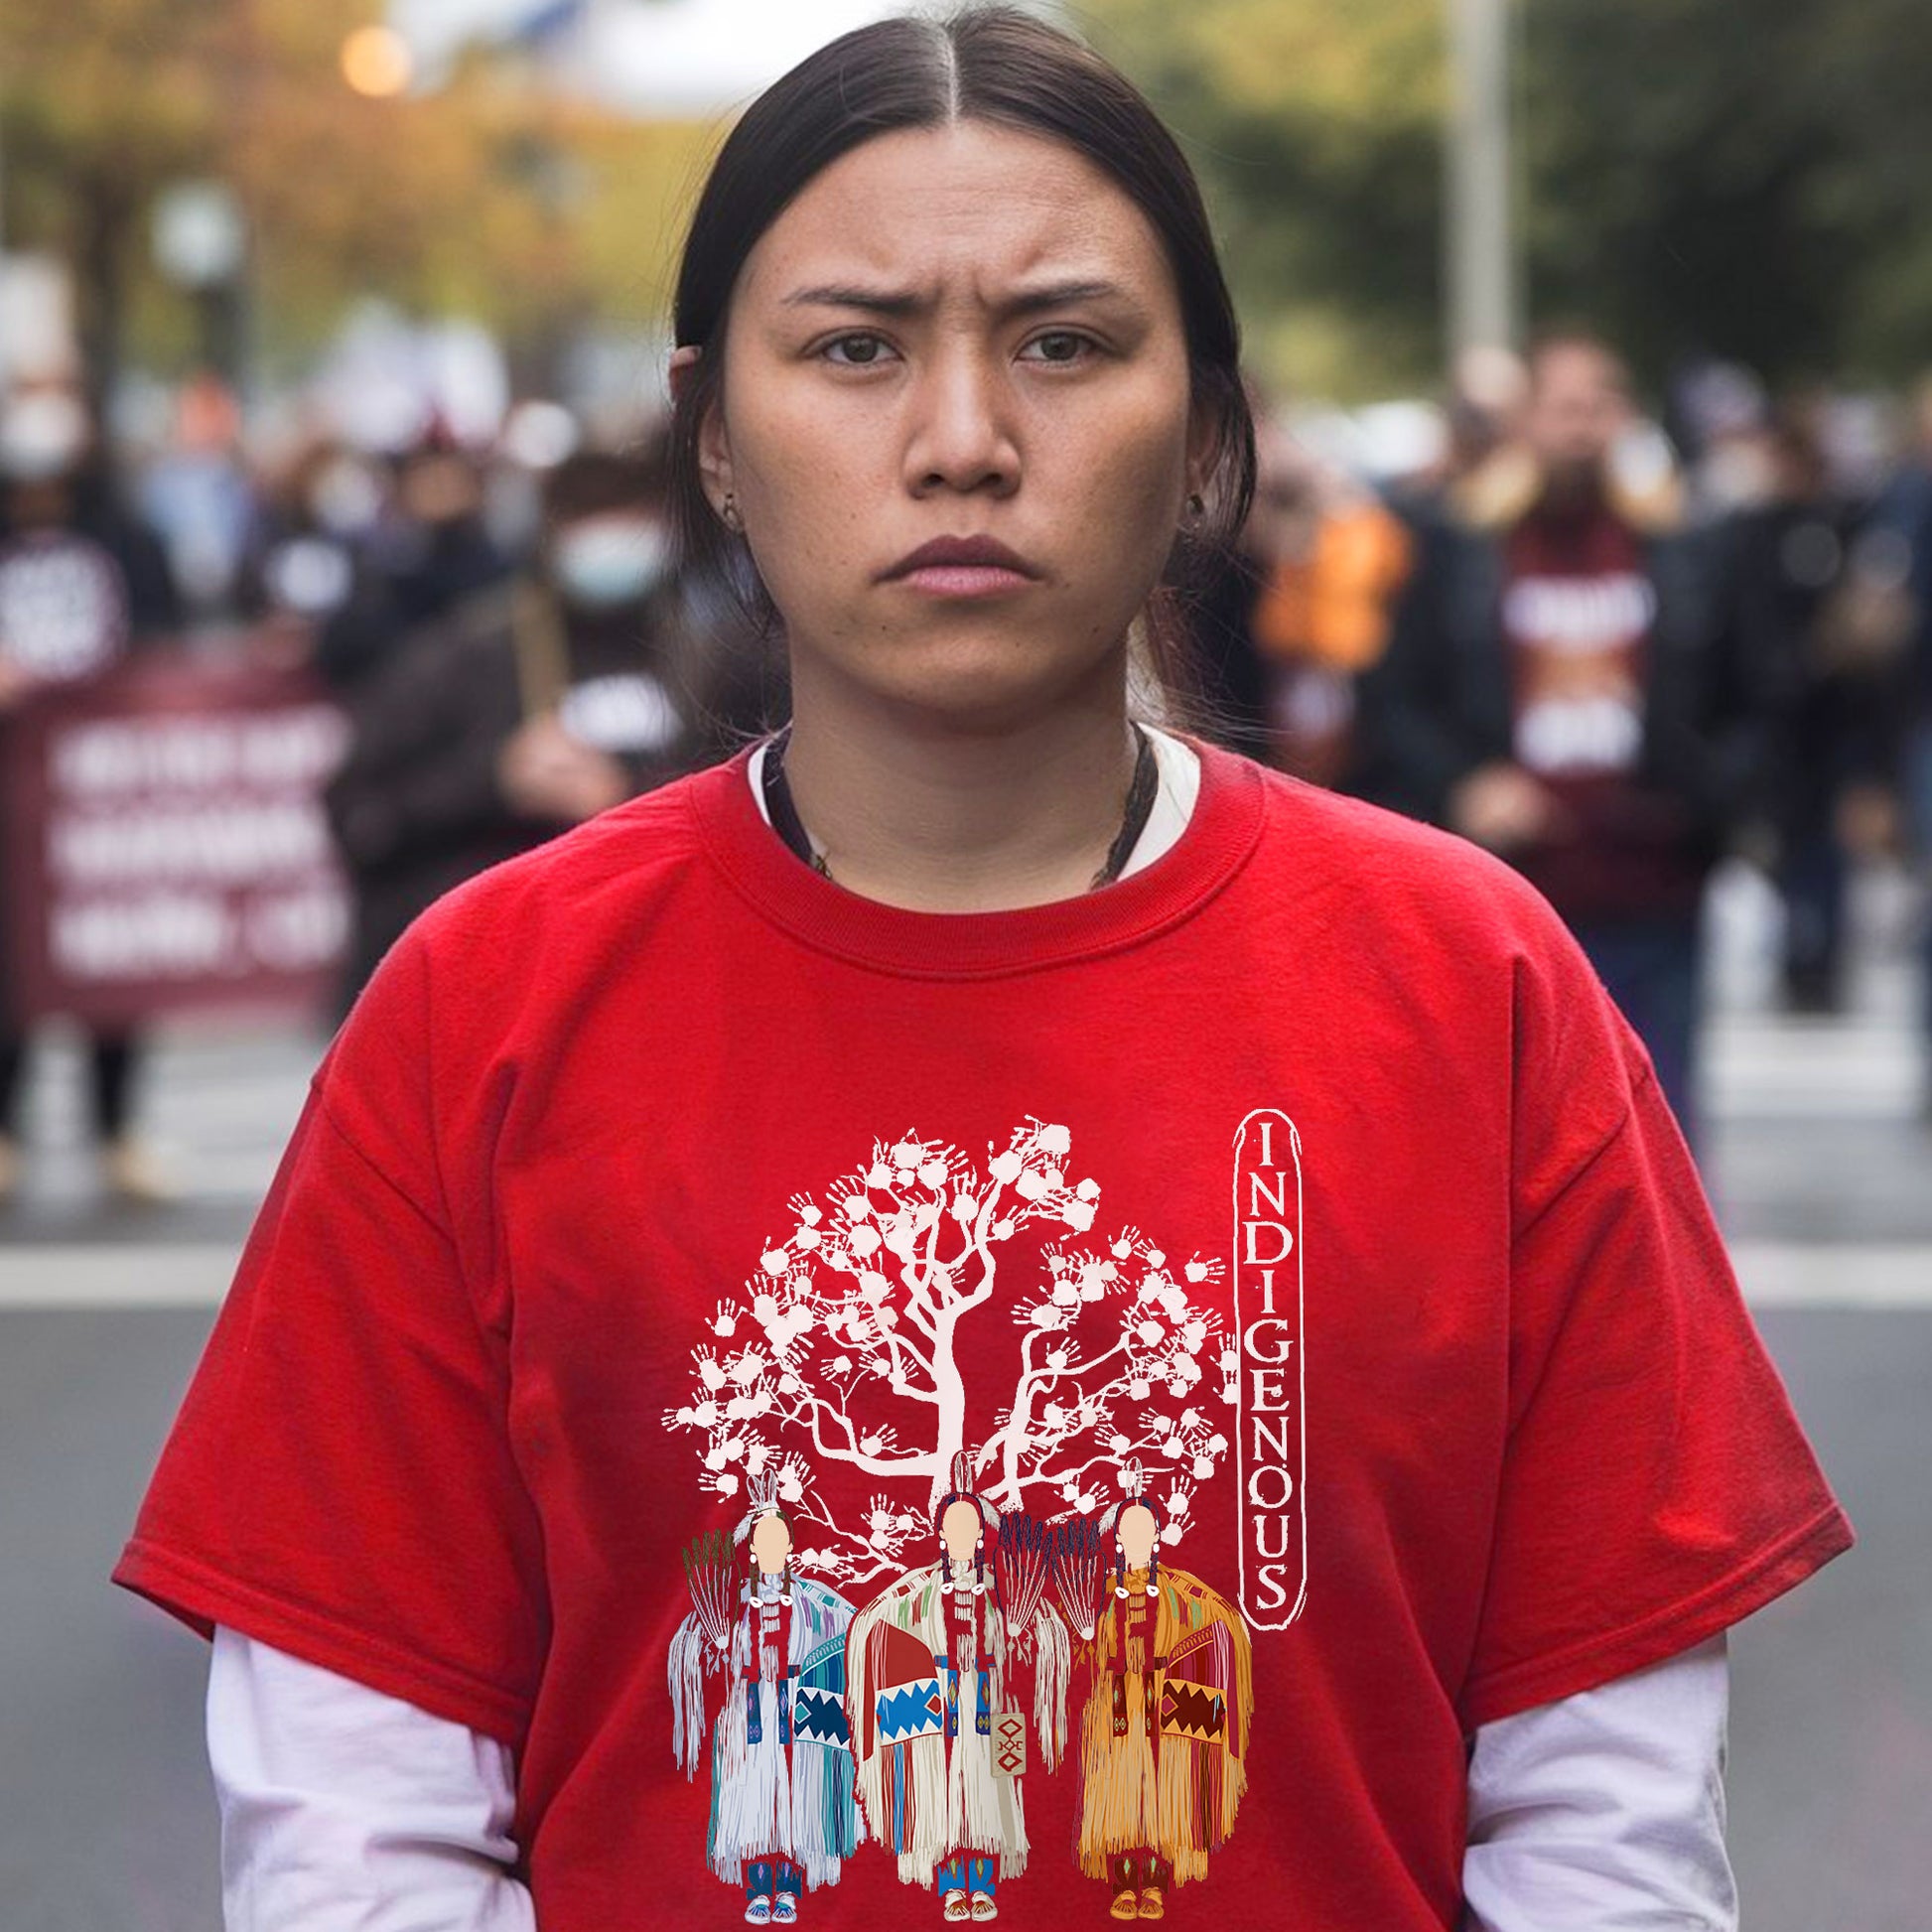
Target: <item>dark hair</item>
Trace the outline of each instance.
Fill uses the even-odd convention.
[[[1213,468],[1201,523],[1177,539],[1146,615],[1156,672],[1176,709],[1201,709],[1185,625],[1186,603],[1229,558],[1252,501],[1256,468],[1254,421],[1241,377],[1238,326],[1197,183],[1177,143],[1141,93],[1109,64],[1065,34],[1010,6],[971,8],[947,19],[894,18],[852,31],[798,65],[754,101],[725,141],[700,195],[684,248],[672,315],[675,343],[704,350],[674,409],[669,513],[683,566],[714,582],[750,589],[755,620],[768,629],[773,614],[743,545],[716,516],[702,488],[698,456],[700,426],[721,395],[723,335],[733,291],[748,255],[787,205],[828,165],[877,135],[970,119],[1057,140],[1079,152],[1121,186],[1159,233],[1174,273],[1183,318],[1193,401],[1217,426]]]

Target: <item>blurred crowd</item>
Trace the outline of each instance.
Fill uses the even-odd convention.
[[[1694,1146],[1707,883],[1725,858],[1749,860],[1775,885],[1784,906],[1781,994],[1792,1012],[1831,1015],[1847,1002],[1848,888],[1859,865],[1932,866],[1932,387],[1913,418],[1870,398],[1815,393],[1773,399],[1746,370],[1716,363],[1688,370],[1657,417],[1643,413],[1615,347],[1579,329],[1544,337],[1523,356],[1488,350],[1465,357],[1443,406],[1267,427],[1244,563],[1204,629],[1221,696],[1242,716],[1247,745],[1288,769],[1442,825],[1490,849],[1529,877],[1562,914],[1648,1048],[1660,1082]],[[1932,928],[1923,943],[1922,1021],[1932,1035]]]
[[[1918,411],[1824,392],[1773,399],[1744,369],[1691,368],[1652,417],[1611,345],[1573,330],[1458,364],[1446,398],[1348,414],[1258,404],[1261,475],[1240,549],[1190,601],[1200,702],[1178,721],[1297,775],[1437,822],[1489,848],[1530,877],[1571,926],[1638,1032],[1693,1143],[1703,894],[1716,864],[1742,855],[1774,881],[1786,908],[1782,990],[1793,1011],[1830,1014],[1846,1000],[1847,882],[1873,859],[1932,872],[1932,386]],[[664,426],[646,422],[600,434],[554,401],[524,400],[483,437],[425,412],[404,440],[373,448],[314,413],[256,433],[221,383],[203,376],[175,393],[159,436],[104,438],[72,380],[19,385],[0,402],[0,716],[163,639],[310,665],[350,720],[349,750],[325,802],[356,910],[338,997],[344,1006],[411,916],[463,877],[727,752],[784,717],[782,654],[719,588],[680,583],[669,562]],[[91,1039],[92,1095],[107,1179],[125,1195],[161,1199],[171,1184],[129,1124],[134,1036]],[[26,1035],[0,1018],[0,1199],[15,1185]],[[1932,930],[1928,930],[1925,1020],[1932,1033]]]

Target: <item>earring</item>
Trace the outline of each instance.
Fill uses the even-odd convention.
[[[743,532],[743,520],[738,508],[734,492],[727,491],[720,514],[727,527],[736,532]]]
[[[1204,513],[1205,505],[1203,496],[1198,492],[1192,492],[1185,498],[1185,508],[1190,519],[1197,519]]]

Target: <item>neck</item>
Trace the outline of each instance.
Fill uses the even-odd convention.
[[[858,689],[813,658],[793,653],[791,731],[784,767],[798,816],[820,847],[838,884],[866,897],[912,910],[1002,911],[1084,894],[1120,828],[1134,766],[1135,743],[1126,713],[1124,646],[1045,713],[999,721],[952,718]]]
[[[1544,514],[1559,518],[1585,516],[1597,510],[1607,502],[1606,481],[1600,470],[1572,468],[1552,471],[1546,475],[1539,504]]]

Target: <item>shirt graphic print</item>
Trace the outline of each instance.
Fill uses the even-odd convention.
[[[1300,1491],[1299,1144],[1287,1116],[1265,1109],[1239,1122],[1230,1163],[1235,1213],[1226,1254],[1169,1255],[1154,1230],[1109,1214],[1102,1180],[1080,1171],[1068,1125],[1030,1115],[982,1156],[920,1133],[879,1138],[845,1173],[786,1200],[791,1225],[763,1246],[739,1292],[722,1297],[690,1352],[690,1399],[663,1417],[668,1436],[692,1438],[698,1495],[750,1504],[732,1541],[696,1539],[684,1556],[695,1604],[668,1660],[678,1752],[695,1775],[707,1671],[723,1677],[706,1852],[712,1869],[756,1900],[796,1869],[808,1890],[837,1877],[850,1805],[821,1804],[820,1688],[794,1681],[794,1706],[761,1725],[750,1638],[756,1613],[774,1618],[772,1574],[756,1545],[768,1529],[784,1557],[782,1605],[807,1605],[813,1577],[864,1602],[839,1679],[849,1705],[834,1743],[852,1745],[863,1817],[905,1882],[932,1885],[960,1854],[990,1855],[976,1892],[1025,1872],[1029,1849],[1021,1799],[1028,1725],[1012,1704],[1014,1665],[1034,1664],[1034,1732],[1049,1771],[1062,1753],[1071,1632],[1095,1682],[1082,1734],[1082,1868],[1131,1892],[1136,1870],[1164,1886],[1205,1875],[1207,1851],[1226,1840],[1245,1779],[1249,1637],[1232,1596],[1253,1597],[1262,1627],[1285,1628],[1305,1599]],[[1184,1542],[1197,1489],[1245,1469],[1239,1574],[1225,1597],[1164,1558]],[[967,1377],[973,1367],[998,1399],[988,1432],[967,1445]],[[801,1766],[813,1781],[773,1822],[768,1789]],[[1129,1550],[1119,1527],[1124,1504],[1147,1521],[1146,1546]],[[947,1508],[964,1499],[972,1536],[949,1550]],[[798,1677],[798,1641],[775,1646]],[[835,1488],[819,1471],[864,1478]]]

